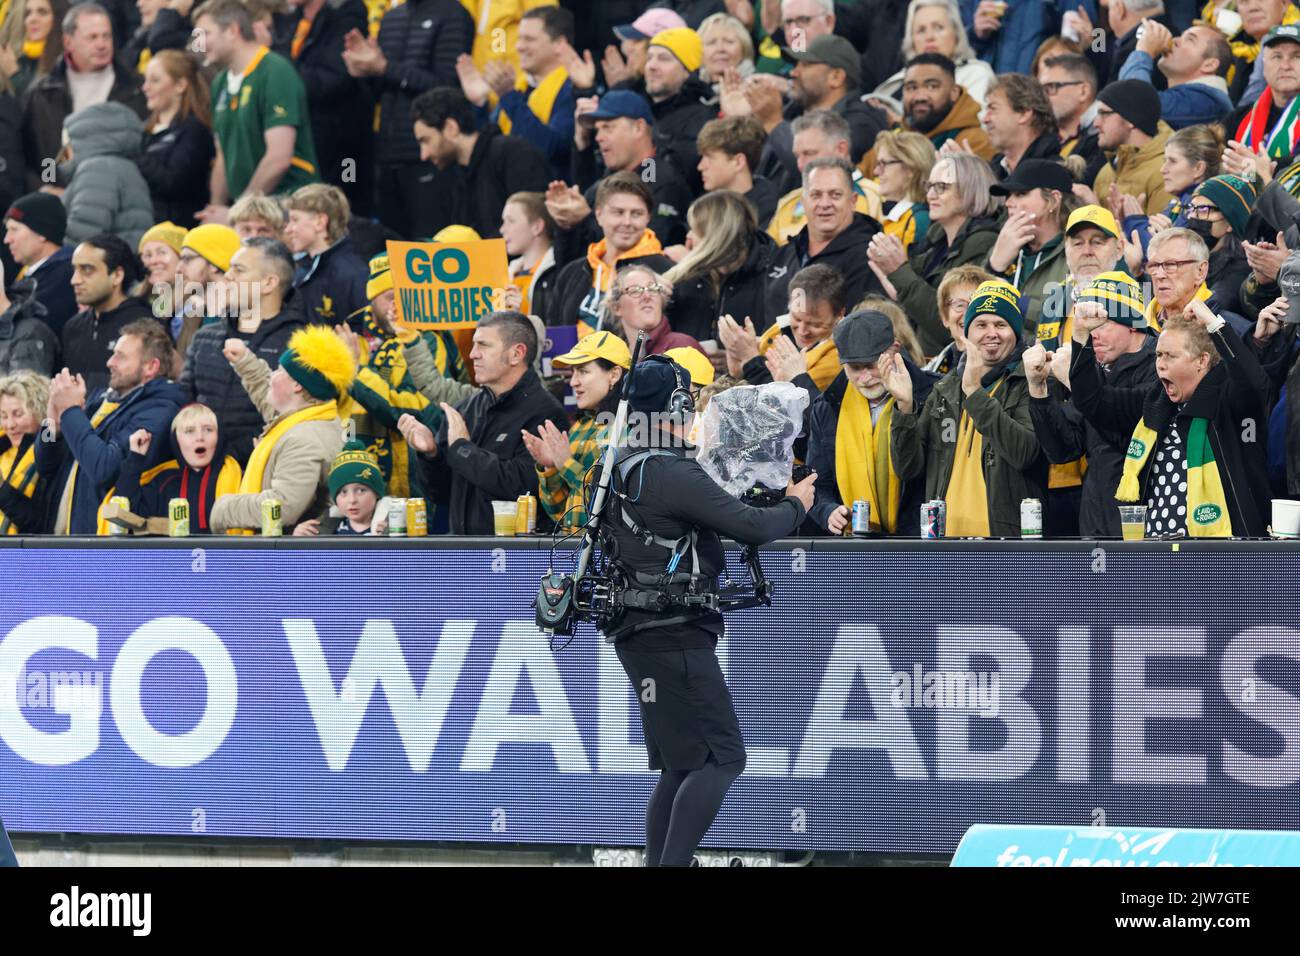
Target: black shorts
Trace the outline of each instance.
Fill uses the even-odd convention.
[[[616,644],[616,651],[637,695],[651,770],[691,771],[703,767],[710,756],[720,765],[745,759],[744,744],[730,694],[713,649],[641,650],[624,643]]]

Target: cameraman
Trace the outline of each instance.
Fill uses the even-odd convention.
[[[752,508],[721,490],[695,460],[687,439],[694,411],[689,373],[666,356],[654,356],[636,365],[629,377],[629,431],[614,480],[616,491],[604,528],[613,537],[612,559],[638,597],[668,596],[666,609],[627,609],[607,632],[638,698],[651,770],[662,771],[647,808],[646,866],[689,866],[729,787],[745,768],[745,751],[738,721],[714,650],[725,628],[720,612],[680,601],[690,587],[697,594],[717,591],[717,580],[725,565],[720,533],[755,547],[792,533],[799,527],[813,501],[815,474],[786,489],[786,497],[769,508]],[[676,553],[680,562],[671,576],[666,572]]]

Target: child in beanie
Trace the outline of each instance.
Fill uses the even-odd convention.
[[[386,486],[377,458],[360,442],[354,440],[348,442],[332,463],[328,478],[328,485],[331,507],[324,517],[301,522],[293,531],[296,536],[314,536],[319,534],[356,535],[383,535],[387,529],[387,513],[389,501],[385,496]],[[322,522],[327,529],[322,531]]]

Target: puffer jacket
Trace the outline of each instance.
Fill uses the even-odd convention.
[[[388,63],[386,73],[372,81],[372,89],[378,98],[380,107],[380,127],[376,139],[376,160],[385,164],[414,164],[420,162],[419,147],[413,135],[409,107],[416,96],[437,86],[461,87],[455,67],[458,55],[471,52],[475,34],[475,25],[467,10],[456,0],[412,0],[390,10],[383,16],[377,41]]]
[[[143,233],[153,225],[153,205],[148,186],[135,161],[144,135],[141,121],[127,106],[113,101],[87,107],[69,116],[64,123],[73,157],[64,167],[70,183],[62,197],[67,211],[66,243],[75,244],[100,233],[116,234],[135,250]]]
[[[44,320],[45,308],[35,296],[36,280],[27,278],[14,283],[9,289],[10,307],[0,314],[0,375],[24,369],[31,369],[47,377],[52,376],[59,360],[59,340]]]
[[[220,319],[204,325],[195,334],[187,352],[185,364],[178,384],[189,400],[206,404],[218,414],[228,453],[244,466],[252,450],[253,440],[264,427],[263,417],[246,393],[238,375],[223,353],[225,339],[234,337],[243,339],[251,353],[275,368],[293,332],[306,324],[300,296],[291,295],[276,316],[266,320],[251,334],[238,331],[236,319]]]
[[[1017,355],[995,395],[988,390],[999,373],[987,373],[983,387],[967,398],[961,385],[966,359],[935,385],[924,405],[907,413],[895,412],[892,428],[891,454],[896,472],[905,482],[924,474],[926,499],[946,499],[958,448],[955,437],[963,410],[967,412],[982,437],[982,468],[986,487],[989,528],[992,537],[1018,537],[1020,533],[1020,501],[1025,498],[1046,499],[1048,467],[1031,422],[1027,381]]]

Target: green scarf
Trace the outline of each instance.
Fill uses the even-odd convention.
[[[1208,434],[1208,419],[1193,417],[1189,429],[1186,458],[1188,482],[1187,499],[1189,537],[1232,537],[1232,531],[1223,486]],[[1158,440],[1158,435],[1141,420],[1133,432],[1124,463],[1122,477],[1115,497],[1120,501],[1137,503],[1141,490],[1139,476]]]

